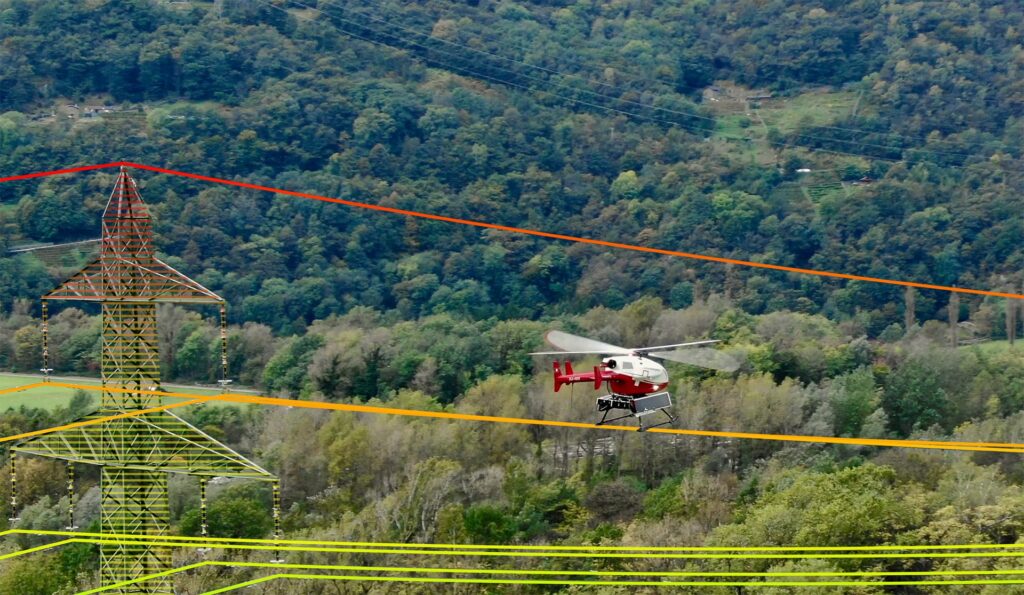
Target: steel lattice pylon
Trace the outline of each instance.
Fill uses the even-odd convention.
[[[144,409],[159,405],[160,397],[151,393],[161,387],[156,308],[158,302],[221,304],[223,299],[154,257],[150,216],[133,180],[123,167],[103,215],[100,255],[44,298],[44,307],[49,300],[76,300],[102,303],[102,340],[101,363],[103,392],[100,409],[88,417],[105,417],[113,413]],[[101,533],[160,536],[169,534],[167,473],[175,472],[201,476],[240,477],[276,482],[270,473],[166,410],[58,432],[23,442],[12,448],[16,452],[101,466]],[[130,581],[171,568],[170,548],[130,543],[117,543],[101,547],[101,582],[107,585]],[[170,579],[157,579],[119,588],[118,593],[173,594]]]

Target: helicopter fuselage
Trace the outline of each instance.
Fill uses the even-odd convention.
[[[564,384],[585,383],[592,383],[595,389],[599,389],[605,382],[612,393],[627,396],[640,396],[661,391],[667,387],[669,378],[666,369],[654,360],[636,355],[617,355],[603,359],[601,364],[594,367],[592,372],[579,373],[573,371],[571,362],[566,361],[564,374],[558,361],[554,361],[555,387],[556,393]]]

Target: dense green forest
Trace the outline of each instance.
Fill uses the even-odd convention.
[[[215,2],[0,0],[0,175],[126,160],[351,200],[652,247],[927,283],[1020,292],[1024,284],[1024,10],[1000,1],[799,0],[467,2],[220,0]],[[1014,344],[1024,312],[1007,300],[802,276],[554,242],[135,172],[165,260],[228,299],[230,373],[235,382],[275,396],[508,416],[591,421],[594,391],[552,393],[548,360],[531,357],[547,328],[561,328],[621,345],[648,345],[714,337],[743,364],[733,375],[671,366],[677,426],[751,432],[1016,442],[1024,426],[1024,357]],[[522,427],[293,410],[200,406],[182,415],[282,477],[288,538],[421,543],[836,546],[898,544],[1016,543],[1024,530],[1024,476],[1014,455],[807,445]],[[38,372],[42,340],[38,298],[88,258],[88,248],[16,255],[12,249],[95,238],[114,173],[97,172],[0,184],[0,371]],[[159,311],[162,375],[171,382],[212,384],[219,373],[219,329],[214,311],[168,306]],[[6,565],[0,575],[0,593],[51,593],[96,585],[96,552],[84,545]],[[51,362],[58,374],[98,376],[100,323],[94,308],[53,307],[50,322]],[[219,536],[266,537],[272,525],[265,487],[238,482],[211,488],[211,532]],[[21,528],[61,529],[67,502],[61,465],[26,459],[20,473]],[[693,561],[672,569],[849,571],[962,570],[972,563],[953,559],[836,561]],[[96,404],[84,392],[62,407],[8,409],[0,415],[3,436],[75,419]],[[198,495],[193,480],[173,478],[170,505],[176,532],[198,534]],[[77,509],[81,526],[98,526],[98,475],[82,469]],[[203,570],[182,578],[183,593],[224,584],[217,572]],[[364,592],[360,586],[309,584],[275,592]],[[623,562],[630,571],[664,570],[665,560]],[[6,482],[0,481],[0,526],[10,515]],[[961,592],[1004,593],[977,585]]]

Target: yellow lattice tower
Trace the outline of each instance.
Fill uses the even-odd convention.
[[[226,345],[223,299],[155,257],[150,216],[133,180],[123,167],[103,215],[100,256],[43,298],[45,313],[48,300],[70,300],[100,302],[102,311],[102,340],[101,363],[103,391],[99,410],[87,417],[105,417],[114,413],[150,408],[159,404],[160,397],[150,393],[160,388],[160,375],[156,307],[161,302],[215,304],[221,306],[222,344]],[[276,482],[268,472],[171,413],[160,411],[59,432],[18,444],[13,451],[101,466],[101,532],[111,534],[162,536],[169,532],[167,473],[174,472],[201,476],[208,477],[242,477]],[[170,548],[125,542],[101,546],[101,581],[106,585],[129,582],[171,568]],[[118,587],[117,593],[173,594],[169,579],[158,579]],[[47,342],[44,347],[44,361],[49,349]],[[222,349],[222,362],[226,367],[226,355]]]

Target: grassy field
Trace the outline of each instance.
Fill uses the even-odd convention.
[[[742,110],[718,114],[715,134],[724,137],[749,137],[758,138],[764,136],[766,127],[774,127],[785,134],[795,131],[803,120],[815,125],[828,125],[851,114],[857,101],[857,92],[843,91],[830,92],[818,90],[791,97],[782,97],[753,103],[760,106],[745,114]],[[863,111],[865,106],[861,105],[858,110]]]
[[[814,125],[827,125],[851,114],[853,107],[857,100],[857,92],[812,92],[792,97],[769,100],[758,111],[768,126],[777,128],[784,134],[795,131],[801,121],[805,118]]]
[[[0,411],[25,406],[51,410],[66,406],[70,401],[74,393],[74,389],[54,386],[45,386],[14,393],[0,394]],[[36,378],[6,374],[0,374],[0,390],[33,384],[40,380]],[[215,389],[200,387],[165,387],[166,392],[186,392],[201,395],[215,395],[221,391]],[[99,387],[99,382],[76,379],[63,381],[71,383],[87,385]],[[210,406],[238,406],[234,403],[210,402]],[[181,398],[168,398],[163,401],[169,403],[181,402]],[[92,393],[97,404],[100,398],[98,391]]]
[[[731,114],[718,117],[716,121],[715,135],[722,137],[734,139],[755,138],[763,137],[764,134],[759,122],[755,118],[751,118],[741,114]]]
[[[858,101],[858,93],[851,91],[829,91],[820,89],[790,97],[780,97],[751,103],[749,113],[742,107],[730,110],[719,110],[716,114],[715,128],[711,135],[712,142],[726,144],[722,147],[715,147],[718,152],[764,165],[773,164],[778,147],[768,142],[768,130],[773,127],[784,135],[794,132],[803,123],[819,126],[832,124],[851,114]],[[862,102],[857,107],[860,114],[871,110]],[[841,191],[837,184],[835,191]]]

